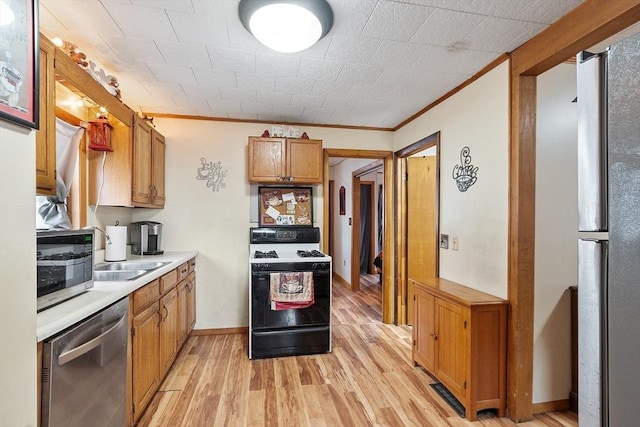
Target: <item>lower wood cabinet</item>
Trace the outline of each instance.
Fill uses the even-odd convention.
[[[506,357],[507,301],[441,278],[430,278],[423,283],[412,280],[415,291],[414,300],[415,304],[413,334],[413,363],[422,366],[454,395],[465,408],[467,418],[471,421],[477,420],[477,411],[489,408],[495,408],[501,418],[506,413]]]
[[[174,361],[181,347],[193,326],[195,315],[195,271],[189,273],[189,269],[182,273],[180,266],[137,290],[131,296],[132,300],[131,359],[131,400],[132,421],[137,422],[154,395]],[[191,264],[183,264],[187,270],[189,265],[195,266],[195,261]],[[184,279],[178,283],[181,274],[184,274]]]

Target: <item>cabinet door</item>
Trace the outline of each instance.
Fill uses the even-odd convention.
[[[187,305],[187,321],[188,327],[187,334],[191,332],[194,327],[196,318],[196,277],[195,270],[189,274],[188,284]]]
[[[430,372],[435,373],[435,344],[436,340],[435,323],[435,297],[415,286],[415,304],[413,330],[414,349],[414,362],[420,364]]]
[[[151,161],[152,139],[152,128],[145,121],[136,118],[134,121],[133,158],[132,183],[132,200],[134,204],[147,205],[151,203],[151,191],[152,187],[151,180]]]
[[[152,163],[151,167],[152,173],[152,192],[151,203],[156,207],[164,207],[165,201],[165,154],[166,148],[164,136],[153,129],[152,136]]]
[[[183,343],[187,336],[189,331],[188,306],[189,279],[186,279],[178,284],[177,289],[178,300],[179,322],[178,344]]]
[[[162,316],[162,321],[160,325],[160,342],[159,346],[160,364],[160,377],[164,376],[173,362],[177,351],[177,343],[179,328],[178,305],[177,292],[176,288],[174,288],[160,300],[160,312]]]
[[[286,157],[286,140],[283,138],[254,138],[249,138],[248,155],[248,180],[251,182],[280,182],[286,174],[284,166]]]
[[[156,302],[134,317],[133,322],[132,353],[132,389],[135,418],[139,417],[143,409],[148,403],[153,396],[159,385],[160,377],[159,361],[158,357],[159,345],[159,329],[160,315],[158,311],[158,305]]]
[[[40,35],[39,64],[39,129],[36,133],[36,193],[42,195],[56,195],[56,174],[55,115],[55,76],[54,63],[56,48],[46,37]]]
[[[287,139],[287,176],[292,178],[292,182],[297,183],[321,183],[323,174],[322,140],[294,139]]]
[[[435,374],[462,403],[466,403],[464,398],[466,385],[466,360],[467,354],[466,350],[467,334],[466,324],[467,310],[460,306],[435,298],[437,346],[436,347],[436,369]]]

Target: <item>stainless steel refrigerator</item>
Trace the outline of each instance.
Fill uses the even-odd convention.
[[[578,58],[578,170],[579,230],[581,235],[578,244],[578,416],[580,427],[622,427],[638,425],[640,404],[640,33],[611,46],[606,52],[595,54],[583,51]]]

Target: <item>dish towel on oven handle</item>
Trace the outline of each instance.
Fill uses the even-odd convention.
[[[271,309],[275,310],[298,309],[308,307],[315,303],[314,291],[313,272],[284,272],[280,273],[270,273],[270,295]]]

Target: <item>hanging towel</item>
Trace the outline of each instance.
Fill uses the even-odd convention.
[[[270,290],[271,310],[277,310],[296,309],[308,307],[315,303],[314,294],[313,272],[285,272],[281,273],[270,273]]]

